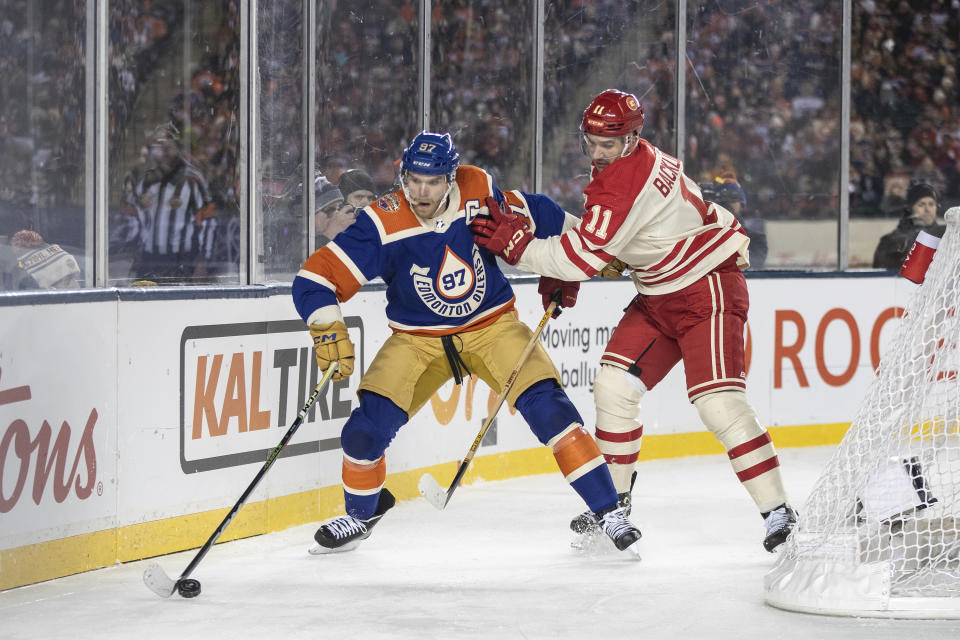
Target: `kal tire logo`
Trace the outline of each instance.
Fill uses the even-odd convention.
[[[303,322],[296,320],[185,327],[181,339],[180,368],[180,464],[184,473],[194,473],[254,463],[263,463],[291,423],[322,376],[315,359],[311,338]],[[328,384],[311,407],[295,440],[309,433],[307,442],[291,442],[280,453],[281,458],[339,449],[339,431],[355,404],[355,389],[364,370],[363,324],[358,316],[349,316],[345,321],[357,350],[357,368],[350,378]]]

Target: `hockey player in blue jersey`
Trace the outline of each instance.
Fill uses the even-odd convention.
[[[310,328],[320,369],[339,363],[334,380],[351,375],[354,365],[354,350],[339,306],[377,275],[387,284],[386,316],[393,331],[359,382],[359,404],[342,428],[342,476],[346,513],[319,526],[311,554],[355,549],[396,500],[384,486],[386,474],[385,451],[397,432],[451,376],[458,383],[472,371],[493,390],[499,391],[515,367],[517,355],[532,338],[532,331],[517,319],[513,290],[490,252],[477,246],[467,225],[477,216],[487,213],[486,198],[492,197],[528,218],[535,235],[552,235],[577,222],[547,197],[515,191],[501,192],[486,171],[462,164],[449,134],[421,132],[402,155],[399,190],[385,195],[359,212],[356,222],[310,256],[294,280],[292,293],[297,310]],[[563,475],[597,517],[618,549],[636,553],[641,532],[628,521],[595,440],[583,429],[583,420],[561,387],[557,371],[542,346],[537,344],[507,396],[507,402],[521,413],[540,442],[551,447]]]

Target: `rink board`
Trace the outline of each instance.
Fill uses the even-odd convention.
[[[246,487],[289,426],[318,377],[308,338],[284,289],[190,297],[182,289],[133,295],[104,292],[86,299],[0,306],[3,340],[0,363],[0,590],[122,562],[197,547],[205,540]],[[897,312],[914,286],[891,277],[750,278],[752,302],[748,341],[748,395],[779,447],[838,443],[872,375],[876,360],[897,327]],[[359,374],[328,387],[292,441],[221,539],[225,540],[259,534],[329,517],[341,509],[339,432],[355,403]],[[402,499],[415,498],[417,479],[428,470],[445,486],[472,441],[495,396],[482,382],[472,381],[459,388],[448,382],[399,434],[388,451],[388,486]],[[548,324],[542,339],[586,425],[593,425],[591,386],[605,342],[634,292],[629,281],[594,281],[583,286],[578,305]],[[641,460],[723,452],[712,435],[704,431],[686,397],[681,366],[645,397],[641,416],[646,430]],[[556,471],[551,454],[535,440],[519,416],[503,407],[492,435],[481,447],[465,483]],[[357,352],[357,373],[362,373],[389,334],[383,315],[384,291],[366,288],[343,306]],[[535,326],[542,314],[534,280],[517,283],[518,311],[525,322]]]

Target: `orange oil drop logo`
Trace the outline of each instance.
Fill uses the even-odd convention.
[[[475,275],[470,265],[454,253],[450,248],[446,246],[446,251],[444,259],[437,277],[437,289],[441,296],[448,299],[454,299],[461,298],[472,290],[475,282]]]

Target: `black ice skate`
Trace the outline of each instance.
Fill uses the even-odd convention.
[[[384,487],[380,493],[377,507],[373,516],[366,520],[360,520],[349,515],[338,516],[324,523],[316,532],[314,536],[317,544],[309,549],[309,553],[314,555],[350,551],[359,546],[360,542],[370,536],[372,529],[387,511],[395,505],[395,497]]]
[[[597,535],[602,532],[599,519],[595,513],[589,511],[580,514],[570,521],[570,527],[573,532],[583,535]],[[634,471],[631,478],[630,490],[626,492],[618,494],[618,506],[626,509],[625,516],[629,516],[631,512],[632,502],[631,494],[638,473]]]
[[[765,525],[765,537],[763,541],[763,546],[769,552],[774,552],[776,548],[785,541],[793,529],[797,520],[795,511],[790,507],[784,504],[766,513],[761,514],[764,519]]]
[[[622,551],[627,550],[639,558],[639,541],[642,536],[641,531],[628,520],[625,507],[614,507],[596,515],[604,532],[614,543],[618,550]]]

